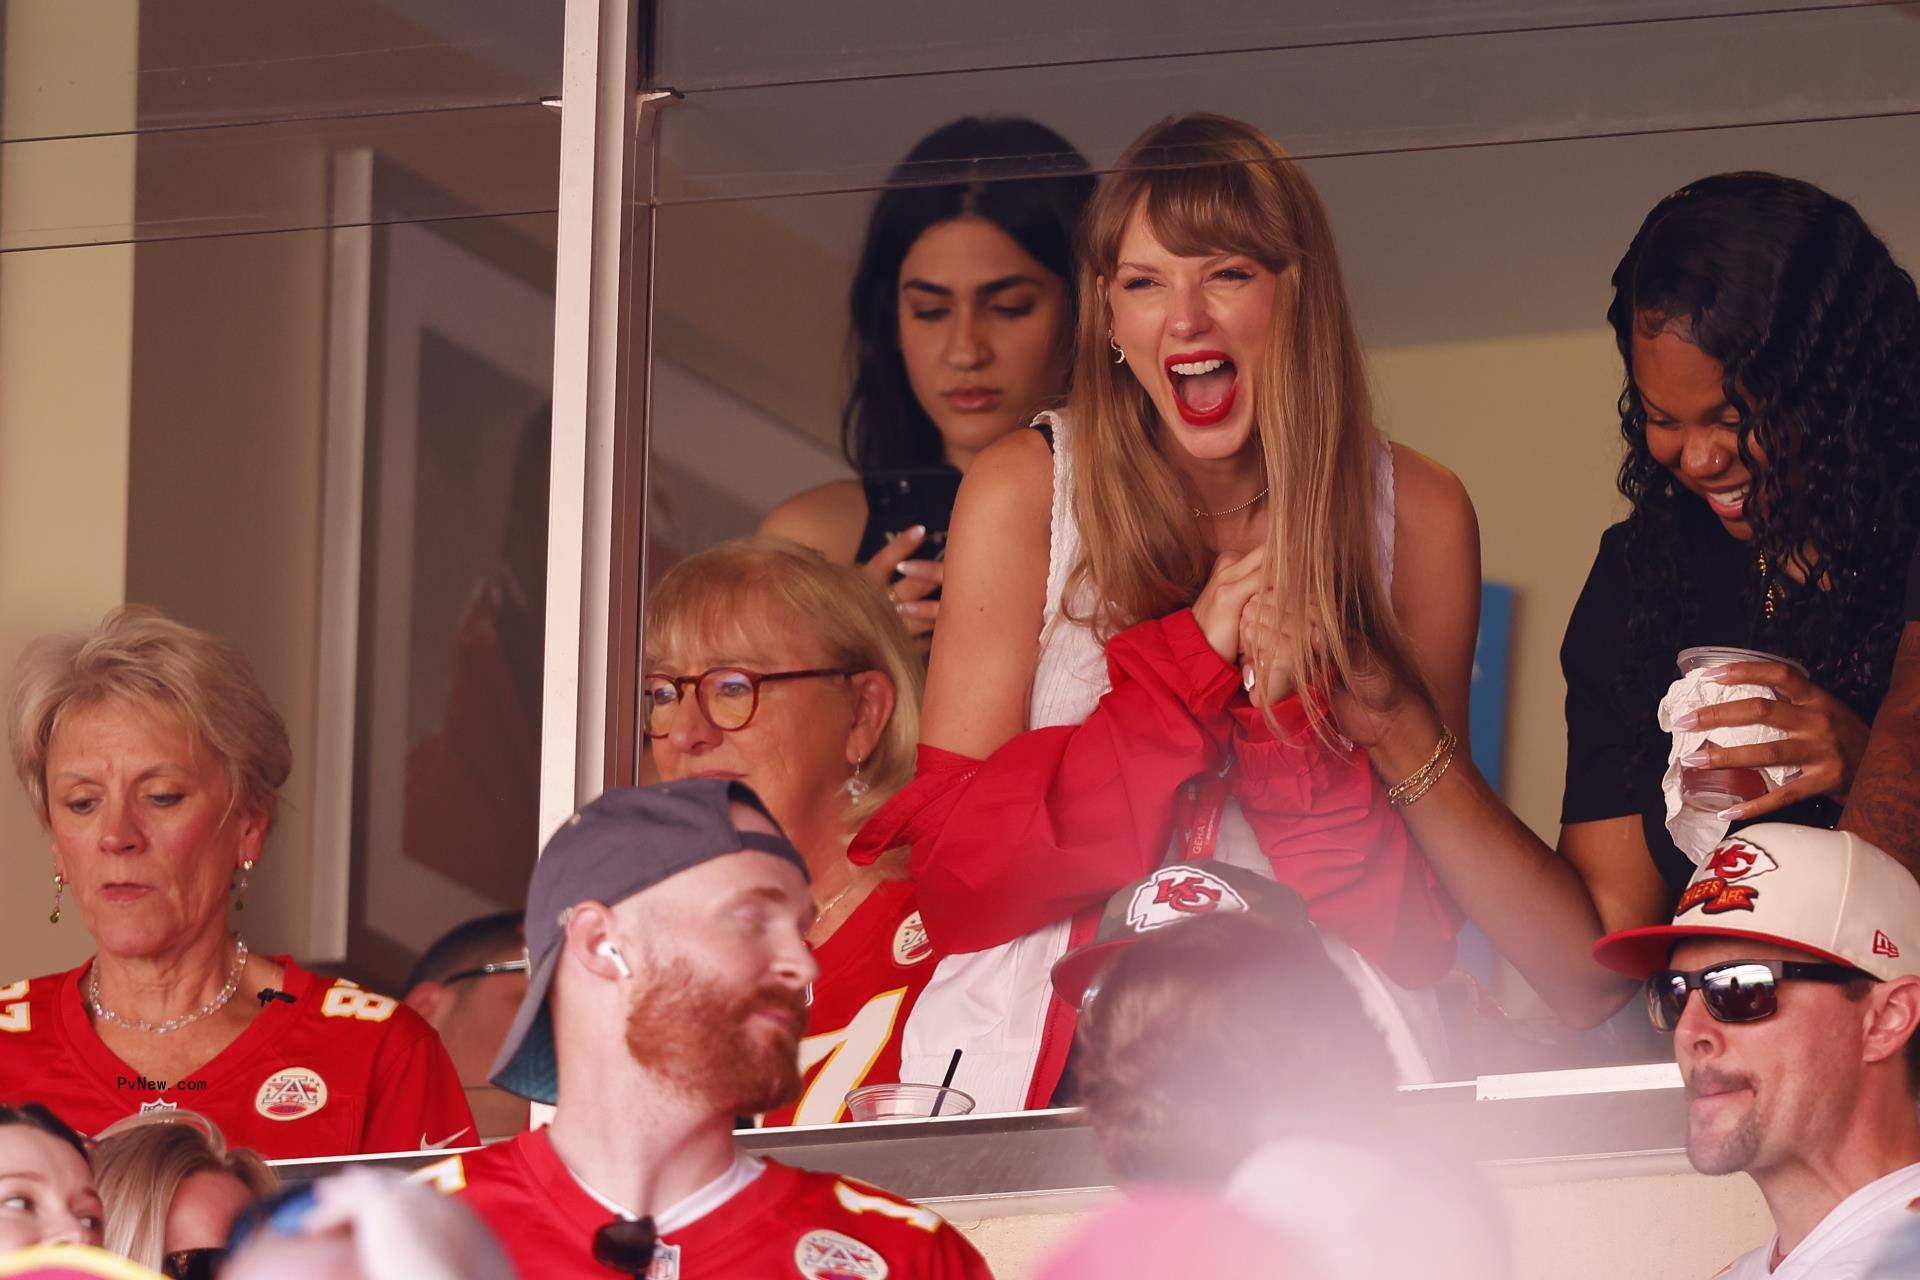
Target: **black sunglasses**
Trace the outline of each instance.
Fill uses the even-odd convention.
[[[1659,1031],[1670,1032],[1677,1026],[1691,991],[1700,990],[1709,1015],[1723,1023],[1753,1022],[1773,1015],[1778,1009],[1778,982],[1785,980],[1813,981],[1843,985],[1858,981],[1878,981],[1862,970],[1844,965],[1773,960],[1732,960],[1692,971],[1664,970],[1649,976],[1646,989],[1649,1017]]]
[[[214,1280],[229,1251],[222,1247],[206,1247],[202,1248],[174,1251],[165,1255],[161,1265],[161,1273],[172,1280]]]
[[[650,1216],[638,1219],[616,1219],[600,1227],[592,1237],[592,1255],[596,1262],[615,1271],[643,1279],[651,1269],[657,1236],[655,1224]]]
[[[531,965],[527,958],[506,961],[488,963],[478,967],[457,972],[444,979],[441,985],[448,985],[459,981],[501,973],[527,973]]]

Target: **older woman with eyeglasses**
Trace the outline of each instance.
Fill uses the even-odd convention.
[[[17,669],[7,712],[13,763],[52,844],[53,927],[84,927],[97,949],[78,969],[0,986],[0,1102],[29,1096],[47,1102],[83,1132],[97,1133],[127,1114],[185,1105],[214,1119],[233,1140],[275,1158],[352,1154],[472,1141],[472,1121],[452,1066],[431,1029],[411,1010],[345,980],[329,981],[282,957],[253,952],[228,917],[243,907],[249,878],[264,851],[292,760],[285,726],[237,649],[148,608],[125,605],[88,633],[43,637],[28,648]]]
[[[934,964],[900,858],[856,868],[844,857],[847,843],[862,821],[912,775],[922,671],[911,642],[883,587],[855,566],[835,564],[815,550],[783,539],[764,537],[723,543],[680,562],[650,587],[646,609],[644,707],[652,756],[662,778],[723,777],[743,780],[755,790],[807,861],[818,916],[808,935],[823,973],[813,990],[809,1035],[800,1046],[804,1088],[800,1102],[766,1116],[766,1123],[829,1123],[845,1117],[844,1095],[856,1086],[899,1080],[902,1027]]]

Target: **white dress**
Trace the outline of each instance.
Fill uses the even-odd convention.
[[[955,1048],[965,1049],[955,1085],[976,1098],[978,1112],[1017,1110],[1023,1106],[1047,1021],[1051,965],[1065,952],[1071,921],[1064,919],[1004,945],[942,959],[903,1035],[902,1080],[939,1080]],[[1049,411],[1038,418],[1052,427],[1053,488],[1046,601],[1028,713],[1028,729],[1083,723],[1110,687],[1104,645],[1089,624],[1068,617],[1067,586],[1081,546],[1072,504],[1074,467],[1071,429],[1064,415]],[[1403,1082],[1424,1083],[1433,1079],[1431,1063],[1445,1041],[1432,991],[1410,991],[1389,981],[1348,945],[1322,935],[1330,956],[1357,986],[1368,1009],[1387,1036]],[[1375,455],[1377,548],[1385,586],[1391,588],[1395,523],[1394,480],[1391,447],[1381,438]],[[1229,797],[1215,847],[1215,857],[1272,878],[1272,867],[1236,803]],[[1084,584],[1070,612],[1085,619],[1091,612]]]

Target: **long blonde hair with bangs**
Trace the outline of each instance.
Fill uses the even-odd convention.
[[[1117,268],[1123,234],[1137,212],[1166,250],[1183,257],[1241,252],[1278,275],[1274,309],[1253,387],[1254,420],[1270,495],[1264,584],[1293,626],[1292,652],[1253,655],[1291,667],[1301,688],[1325,689],[1382,666],[1412,689],[1426,689],[1391,606],[1376,554],[1375,437],[1366,371],[1325,209],[1303,170],[1274,140],[1248,124],[1214,114],[1169,117],[1139,136],[1097,191],[1082,226],[1076,366],[1069,408],[1075,448],[1075,510],[1082,547],[1066,596],[1092,600],[1089,622],[1102,637],[1195,602],[1214,563],[1162,444],[1159,414],[1136,375],[1108,358],[1111,309],[1105,294]],[[1331,736],[1322,699],[1307,698],[1306,711],[1323,739]]]
[[[648,671],[667,653],[694,647],[698,641],[751,640],[796,630],[813,636],[829,665],[881,672],[890,680],[896,696],[893,711],[863,771],[871,789],[848,805],[853,818],[863,820],[913,777],[924,675],[911,641],[883,585],[859,567],[835,563],[811,547],[779,537],[763,536],[723,541],[676,564],[648,588],[643,641]]]

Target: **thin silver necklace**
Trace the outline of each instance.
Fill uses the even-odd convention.
[[[1191,508],[1192,515],[1197,518],[1215,518],[1235,513],[1253,505],[1268,494],[1271,485],[1264,486],[1260,491],[1244,502],[1219,511],[1203,511],[1197,508]]]
[[[96,1019],[132,1030],[159,1035],[172,1032],[212,1014],[224,1007],[234,997],[248,954],[248,948],[244,938],[237,937],[236,953],[224,987],[211,1001],[197,1010],[160,1023],[150,1023],[121,1016],[106,1008],[101,1000],[99,966],[97,960],[90,970],[87,995],[90,1007]]]

